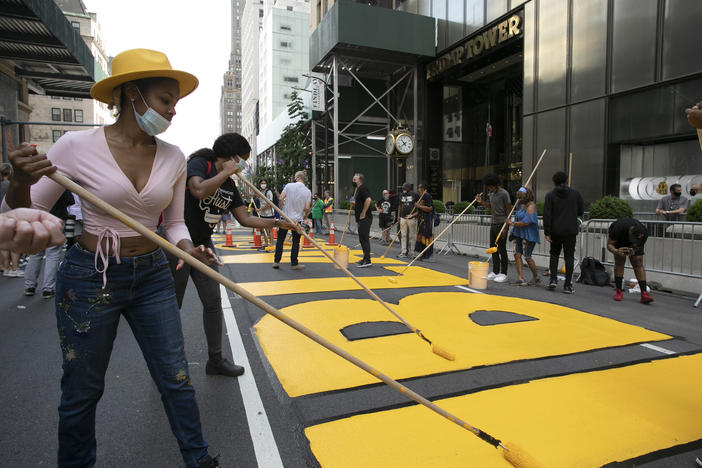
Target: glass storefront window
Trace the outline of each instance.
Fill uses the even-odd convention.
[[[573,3],[572,16],[571,101],[577,101],[603,95],[605,91],[606,79],[606,50],[607,28],[607,0],[580,0]]]
[[[654,81],[656,45],[657,0],[618,0],[613,3],[612,73],[612,91],[616,92],[651,83]]]
[[[702,2],[685,0],[666,0],[663,33],[663,53],[662,57],[663,67],[663,78],[667,79],[699,71],[699,59],[691,59],[690,52],[692,47],[697,48],[699,43],[699,21],[702,16]]]
[[[545,109],[565,104],[566,100],[566,80],[567,46],[567,0],[541,0],[539,4],[537,17],[538,21],[538,45],[537,49],[538,57],[537,89],[538,105],[538,110]]]
[[[508,4],[508,0],[491,0],[487,2],[487,9],[486,20],[488,23],[499,17],[507,12]]]

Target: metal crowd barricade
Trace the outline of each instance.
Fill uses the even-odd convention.
[[[674,222],[651,220],[641,220],[650,234],[645,245],[645,267],[647,271],[697,278],[702,278],[702,223],[695,222]],[[592,256],[600,260],[604,265],[614,265],[614,257],[606,248],[608,236],[608,227],[615,220],[591,219],[583,224],[581,235],[580,252],[580,257]]]

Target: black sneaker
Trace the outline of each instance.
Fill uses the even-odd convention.
[[[565,285],[564,284],[563,292],[566,294],[573,294],[574,292],[573,286],[569,284]]]
[[[222,468],[222,465],[220,464],[218,459],[219,455],[212,457],[208,455],[201,460],[199,462],[196,468]]]
[[[356,265],[357,269],[358,268],[370,267],[372,265],[370,260],[360,260]]]
[[[206,366],[206,374],[211,375],[224,375],[232,377],[237,377],[243,374],[245,370],[242,366],[239,366],[229,361],[225,358],[224,358],[216,362],[208,359]],[[208,464],[203,466],[209,466]]]
[[[555,290],[557,286],[557,280],[550,280],[549,285],[546,287],[550,290]]]
[[[45,299],[51,298],[55,296],[55,291],[53,290],[43,290],[42,294],[42,298]]]
[[[277,269],[279,269],[279,265],[280,267],[279,263],[275,262],[277,263],[273,263],[272,268]]]
[[[25,289],[24,294],[26,296],[34,296],[35,292],[35,288],[33,287],[29,287]]]

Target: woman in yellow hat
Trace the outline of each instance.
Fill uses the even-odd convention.
[[[121,314],[125,316],[142,351],[153,379],[160,392],[169,421],[187,467],[219,467],[218,461],[208,455],[207,445],[202,436],[198,408],[190,381],[172,275],[163,251],[154,244],[87,202],[82,202],[84,233],[76,245],[69,249],[59,271],[56,292],[56,317],[63,357],[62,395],[59,410],[59,439],[58,466],[93,466],[96,458],[95,418],[96,406],[103,392],[104,378]],[[180,149],[155,137],[167,128],[175,114],[176,103],[197,88],[198,80],[191,74],[173,69],[163,52],[135,48],[117,55],[112,64],[113,75],[95,84],[91,90],[92,97],[118,110],[116,124],[84,131],[68,132],[55,143],[46,156],[37,154],[33,147],[24,145],[9,155],[17,173],[3,203],[13,208],[30,206],[45,210],[52,206],[63,190],[58,184],[43,176],[57,170],[98,196],[155,231],[159,218],[163,213],[163,227],[169,240],[207,263],[216,263],[216,256],[209,250],[193,245],[183,220],[186,161]]]

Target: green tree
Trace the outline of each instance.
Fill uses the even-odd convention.
[[[309,134],[310,125],[302,100],[297,92],[293,91],[290,102],[287,107],[287,112],[293,122],[286,126],[275,146],[276,160],[273,167],[265,167],[259,166],[254,177],[257,184],[264,177],[275,190],[281,191],[283,186],[293,180],[295,172],[302,170],[307,170],[308,182],[311,182],[311,148]]]
[[[702,222],[702,200],[697,200],[690,206],[687,212],[686,220],[694,222]]]

